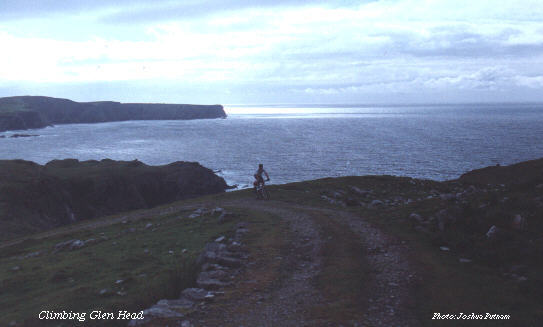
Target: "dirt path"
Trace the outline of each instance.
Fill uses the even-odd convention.
[[[288,240],[288,250],[281,259],[281,278],[270,287],[265,289],[251,288],[250,284],[256,282],[251,278],[241,281],[233,287],[241,290],[236,299],[209,306],[190,317],[190,322],[196,326],[336,326],[338,320],[323,318],[314,311],[327,306],[329,300],[315,282],[323,267],[323,246],[328,235],[322,235],[323,230],[315,217],[321,215],[333,221],[334,225],[341,225],[354,231],[363,247],[365,253],[360,253],[370,265],[367,293],[370,297],[358,313],[356,318],[349,321],[348,326],[418,326],[409,298],[409,292],[415,277],[408,260],[408,246],[387,236],[379,230],[355,215],[345,211],[324,209],[294,205],[276,201],[255,201],[251,199],[225,203],[223,205],[247,208],[262,211],[276,215],[289,224],[291,237],[285,236]],[[260,273],[256,267],[266,263],[251,262],[245,276],[254,276]],[[351,260],[363,260],[354,256]]]

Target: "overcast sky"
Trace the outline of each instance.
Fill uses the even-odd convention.
[[[250,104],[275,103],[383,103],[543,101],[543,0],[392,0],[372,1],[218,0],[197,1],[143,0],[0,0],[0,96],[23,95],[43,95],[68,98],[79,101],[112,100],[127,102],[152,102]]]

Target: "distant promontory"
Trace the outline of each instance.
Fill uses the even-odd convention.
[[[163,104],[139,103],[124,103],[108,101],[92,102],[77,102],[66,99],[38,96],[16,96],[0,98],[0,132],[10,130],[21,130],[39,128],[57,124],[92,123],[135,120],[179,120],[225,118],[226,114],[222,105]]]

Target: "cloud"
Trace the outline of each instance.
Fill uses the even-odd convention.
[[[35,7],[29,7],[30,2],[7,1],[1,4],[0,15],[25,16],[23,20],[14,19],[0,23],[0,41],[4,49],[0,53],[0,83],[8,84],[33,83],[73,84],[118,82],[120,86],[147,82],[158,86],[150,92],[159,92],[158,85],[173,90],[175,85],[192,90],[191,84],[218,88],[227,87],[231,94],[251,89],[256,99],[259,93],[292,99],[315,96],[363,98],[369,94],[377,94],[385,98],[392,94],[426,94],[456,90],[460,92],[515,92],[519,89],[533,91],[541,89],[543,70],[543,4],[529,0],[521,1],[504,0],[497,6],[488,1],[446,0],[439,1],[385,0],[370,2],[339,2],[208,0],[203,2],[162,0],[153,2],[121,0],[113,2],[99,0],[94,2],[75,2],[46,1]],[[29,19],[28,16],[54,14],[56,18]],[[70,39],[62,30],[70,29]]]

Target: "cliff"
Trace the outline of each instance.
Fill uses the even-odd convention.
[[[222,118],[226,117],[223,107],[219,105],[162,104],[124,103],[106,101],[81,103],[65,99],[37,96],[0,97],[0,131],[40,128],[55,124],[88,123],[134,120],[176,120]]]
[[[125,162],[109,160],[80,162],[74,159],[52,161],[43,166],[29,161],[17,160],[0,160],[0,238],[7,238],[69,224],[78,221],[135,209],[148,208],[174,201],[214,193],[223,192],[227,186],[224,180],[216,175],[210,170],[196,163],[186,162],[177,162],[162,166],[148,166],[138,161]]]

